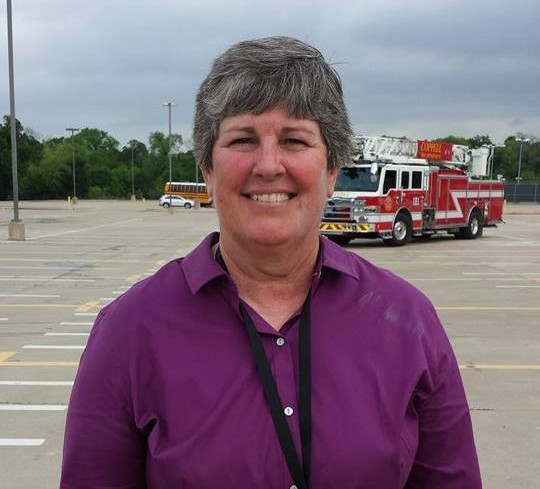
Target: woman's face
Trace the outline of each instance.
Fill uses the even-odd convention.
[[[244,245],[255,244],[268,245],[293,244],[318,237],[320,221],[326,198],[332,195],[337,172],[327,170],[327,151],[318,124],[312,120],[291,118],[283,108],[277,108],[259,115],[246,114],[225,118],[220,125],[218,136],[212,152],[213,170],[203,172],[211,196],[219,214],[222,237]]]

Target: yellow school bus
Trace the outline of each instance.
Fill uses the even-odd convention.
[[[202,205],[211,205],[211,200],[207,192],[206,183],[180,182],[165,182],[163,194],[169,195],[178,195],[191,200],[197,200]]]

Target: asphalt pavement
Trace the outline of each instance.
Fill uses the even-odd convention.
[[[8,241],[7,223],[13,218],[11,202],[0,202],[0,487],[5,489],[58,488],[66,407],[79,360],[92,324],[99,309],[172,258],[188,253],[207,233],[219,227],[214,209],[175,209],[172,214],[158,207],[156,202],[128,201],[80,201],[75,207],[61,201],[21,202],[20,214],[25,225],[27,240],[20,242]],[[482,238],[470,241],[441,236],[425,241],[414,241],[401,249],[384,246],[380,240],[356,240],[346,248],[406,278],[427,294],[436,307],[454,347],[462,372],[473,419],[485,489],[537,489],[540,479],[540,205],[508,205],[505,216],[506,223],[495,229],[486,229]]]

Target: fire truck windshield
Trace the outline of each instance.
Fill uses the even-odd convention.
[[[377,191],[379,184],[379,173],[375,174],[372,174],[369,167],[345,167],[340,170],[336,184],[335,191],[342,191],[373,192]]]

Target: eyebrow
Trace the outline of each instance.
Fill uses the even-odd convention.
[[[255,134],[257,131],[251,126],[231,126],[231,127],[223,131],[223,133],[238,132],[242,132],[250,134]],[[301,127],[284,127],[281,132],[287,134],[294,132],[302,132],[306,133],[310,135],[316,135],[316,132],[310,129],[305,128]]]

